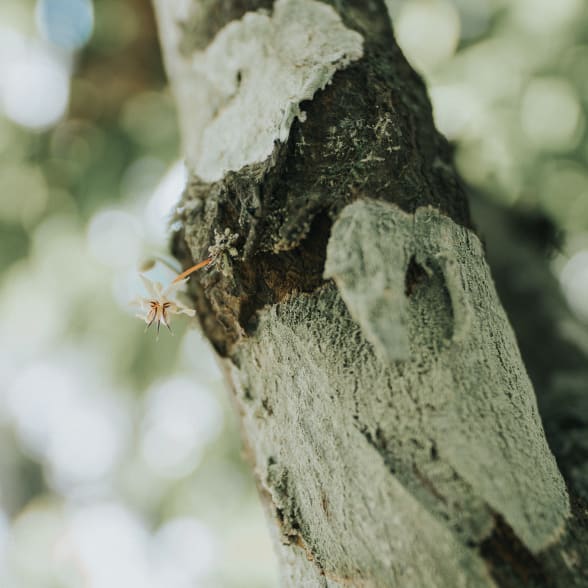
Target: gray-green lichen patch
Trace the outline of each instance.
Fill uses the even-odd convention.
[[[407,308],[404,283],[411,253],[412,237],[412,227],[401,218],[401,223],[391,214],[375,217],[371,208],[362,205],[344,209],[333,229],[329,242],[324,276],[334,279],[351,315],[361,327],[364,335],[387,360],[408,359],[409,346],[406,322]]]
[[[477,548],[491,536],[498,516],[505,520],[529,555],[545,550],[563,530],[570,509],[565,487],[545,440],[532,389],[518,353],[513,333],[497,298],[478,237],[432,208],[420,208],[413,215],[383,201],[359,200],[345,208],[333,228],[327,254],[327,272],[337,280],[311,293],[294,295],[261,311],[255,332],[236,346],[233,355],[233,378],[240,393],[245,431],[256,459],[258,476],[271,497],[286,549],[293,550],[325,579],[307,585],[408,586],[493,586]],[[392,333],[401,333],[409,350],[401,359],[386,351]],[[388,292],[396,293],[379,308],[378,295],[386,297]]]
[[[479,588],[493,586],[482,560],[462,543],[445,522],[423,505],[398,475],[391,474],[389,463],[367,438],[360,419],[367,417],[366,411],[378,411],[380,415],[372,420],[386,426],[381,417],[395,393],[390,374],[375,356],[346,310],[334,287],[327,286],[315,294],[298,296],[265,312],[255,340],[243,345],[239,355],[241,369],[232,373],[237,386],[258,391],[256,398],[243,400],[243,423],[257,461],[258,476],[273,498],[276,518],[282,530],[285,556],[298,562],[289,572],[286,586],[346,586],[422,588],[468,587]],[[318,569],[320,573],[313,581],[313,571],[302,572],[304,567]],[[409,406],[404,419],[417,418]]]
[[[362,56],[362,38],[360,34],[345,27],[336,11],[331,7],[315,0],[277,0],[271,15],[260,11],[247,13],[241,19],[228,24],[218,33],[206,50],[194,53],[191,66],[204,84],[209,86],[215,96],[216,111],[198,135],[202,146],[192,153],[194,159],[190,162],[196,174],[204,180],[211,182],[221,179],[227,171],[240,169],[248,164],[265,161],[272,153],[276,141],[286,142],[294,117],[304,118],[298,105],[303,101],[311,99],[317,90],[324,88],[335,72]]]
[[[365,335],[383,355],[396,356],[398,343],[391,343],[392,353],[388,352],[389,337],[398,336],[404,346],[407,330],[411,345],[411,358],[393,387],[411,389],[417,403],[421,432],[414,430],[415,437],[432,441],[442,461],[449,465],[467,486],[466,493],[479,498],[490,510],[501,514],[528,548],[535,552],[545,548],[563,529],[569,506],[564,484],[545,440],[532,388],[521,360],[513,333],[497,298],[479,240],[473,233],[430,208],[418,209],[413,216],[381,201],[361,200],[347,207],[334,225],[327,255],[326,273],[333,276],[350,311]],[[418,315],[414,299],[409,306],[405,293],[405,274],[411,257],[429,274],[429,291],[437,274],[441,279],[436,296],[427,301],[429,316]],[[444,488],[448,482],[436,464],[435,471],[422,477],[438,479],[433,485],[439,494],[446,497],[454,495]],[[433,328],[443,314],[453,323],[446,330]],[[444,313],[438,301],[448,295],[449,306]],[[431,314],[435,304],[438,308],[436,315]],[[418,465],[428,470],[432,464]]]

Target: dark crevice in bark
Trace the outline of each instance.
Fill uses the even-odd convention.
[[[320,574],[325,575],[324,569],[316,552],[311,548],[307,539],[309,533],[305,531],[301,515],[294,494],[295,484],[292,484],[288,470],[279,464],[274,457],[268,461],[268,474],[266,482],[266,489],[271,499],[272,508],[280,533],[283,544],[296,546],[304,551],[306,559],[316,565]]]
[[[420,471],[416,465],[413,465],[413,472],[424,488],[432,495],[438,500],[446,504],[448,501],[446,497],[439,492],[433,482],[428,478]]]
[[[326,213],[319,213],[314,219],[307,235],[295,249],[278,253],[261,253],[251,258],[248,263],[239,266],[239,280],[242,285],[243,291],[249,294],[243,300],[239,316],[239,323],[246,333],[252,334],[257,326],[256,313],[267,305],[276,304],[284,300],[293,293],[312,292],[324,284],[323,274],[326,255],[326,248],[331,228],[332,222]]]
[[[253,334],[256,328],[258,311],[267,306],[280,303],[292,294],[315,291],[324,284],[323,274],[326,255],[326,249],[332,223],[330,216],[320,211],[314,218],[305,237],[295,248],[278,253],[259,251],[247,260],[233,260],[231,267],[231,276],[225,276],[218,270],[204,272],[191,282],[192,292],[196,299],[198,312],[208,335],[218,352],[225,357],[229,352],[231,346],[242,336]],[[187,265],[191,257],[186,246],[184,231],[179,231],[173,241],[173,253]],[[225,214],[223,219],[235,227],[233,218]]]
[[[424,268],[418,264],[414,255],[410,258],[405,277],[405,295],[410,298],[414,292],[416,288],[426,280],[428,276]]]
[[[486,561],[492,577],[500,588],[519,588],[523,585],[527,588],[539,587],[544,588],[551,588],[555,586],[543,569],[541,560],[530,552],[517,537],[511,528],[500,515],[495,515],[495,524],[493,532],[480,546],[480,553]]]

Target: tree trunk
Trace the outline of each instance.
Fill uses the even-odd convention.
[[[581,439],[563,477],[546,440],[533,390],[511,327],[494,288],[482,243],[473,229],[465,195],[452,166],[450,146],[435,130],[424,85],[406,62],[394,40],[383,0],[155,0],[167,68],[176,94],[190,177],[174,226],[174,252],[187,265],[206,256],[209,245],[236,233],[238,256],[221,255],[212,271],[201,274],[191,285],[202,328],[216,349],[240,413],[244,440],[271,520],[285,586],[445,587],[534,586],[588,586],[585,507],[581,501],[586,460]]]

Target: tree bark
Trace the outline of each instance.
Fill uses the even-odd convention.
[[[175,217],[174,252],[186,266],[207,256],[207,247],[227,231],[238,236],[238,256],[222,255],[213,269],[192,281],[191,288],[202,328],[217,351],[241,417],[244,440],[272,525],[285,586],[445,587],[462,586],[588,586],[585,508],[576,478],[583,479],[582,464],[569,465],[565,481],[547,443],[534,394],[511,327],[494,288],[483,245],[473,228],[465,194],[453,169],[449,144],[435,130],[424,84],[406,62],[394,40],[383,0],[314,0],[155,0],[166,65],[176,94],[190,179]]]

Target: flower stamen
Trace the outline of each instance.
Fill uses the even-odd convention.
[[[198,270],[212,263],[213,259],[214,258],[210,257],[192,266],[183,272],[176,276],[172,282],[172,284],[176,283],[182,280]]]

